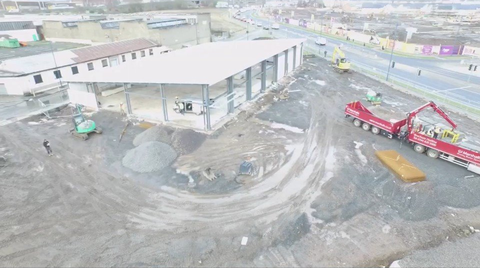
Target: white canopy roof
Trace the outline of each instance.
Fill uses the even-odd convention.
[[[279,53],[302,43],[306,39],[284,39],[278,40],[237,41],[225,42],[216,42],[204,44],[178,50],[157,56],[144,58],[138,60],[130,61],[130,64],[122,64],[110,68],[106,68],[89,72],[85,72],[66,79],[69,82],[89,82],[112,83],[141,83],[164,84],[181,84],[212,85],[217,83]]]

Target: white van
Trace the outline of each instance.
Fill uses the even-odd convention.
[[[327,42],[326,38],[321,37],[317,37],[315,41],[315,44],[322,46],[325,46]]]
[[[279,30],[279,24],[275,23],[273,25],[272,23],[271,29],[278,30]]]

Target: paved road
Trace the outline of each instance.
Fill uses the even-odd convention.
[[[390,77],[400,79],[438,93],[448,98],[453,98],[459,101],[466,102],[480,108],[480,77],[444,68],[449,62],[457,66],[461,59],[455,58],[436,58],[426,59],[398,56],[393,54],[393,61],[395,61],[395,68],[390,69]],[[389,51],[382,51],[353,44],[347,41],[342,41],[324,36],[327,40],[327,45],[323,47],[315,45],[314,41],[318,35],[308,31],[291,26],[281,25],[279,30],[271,32],[275,37],[282,38],[307,38],[307,47],[317,50],[322,56],[325,49],[330,57],[334,47],[342,45],[342,47],[347,56],[353,64],[372,70],[378,73],[386,75],[388,68],[390,57]],[[253,12],[246,12],[244,15],[262,23],[272,23],[265,19],[253,18]],[[422,70],[420,77],[418,74],[418,69]]]

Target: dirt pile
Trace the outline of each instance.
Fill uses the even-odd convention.
[[[173,134],[171,139],[172,141],[172,146],[176,149],[179,154],[188,154],[193,152],[201,146],[206,139],[206,135],[202,133],[199,133],[195,131],[187,129],[177,129]]]
[[[176,159],[177,155],[174,149],[167,144],[161,142],[155,141],[149,141],[141,144],[137,147],[133,149],[128,151],[122,161],[123,166],[124,166],[138,172],[142,173],[158,171],[168,166]]]
[[[169,144],[171,143],[170,137],[173,131],[173,130],[164,127],[158,126],[154,126],[150,128],[137,135],[133,141],[133,146],[138,146],[146,142],[155,141],[161,142]]]

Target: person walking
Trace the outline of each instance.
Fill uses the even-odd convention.
[[[46,149],[47,150],[47,154],[50,156],[54,155],[53,154],[50,144],[48,140],[44,139],[43,145]]]
[[[326,59],[327,55],[327,50],[325,50],[324,52],[324,56]]]

